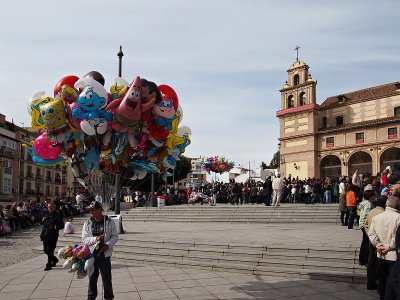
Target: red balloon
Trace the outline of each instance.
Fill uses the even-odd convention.
[[[79,79],[80,78],[74,75],[69,75],[60,79],[58,83],[56,85],[54,89],[54,96],[55,96],[60,92],[61,88],[65,85],[67,85],[73,89],[74,89],[74,85]]]
[[[166,99],[167,98],[172,100],[173,102],[174,108],[177,109],[179,105],[179,102],[178,97],[176,93],[173,88],[167,85],[163,84],[162,84],[158,86],[159,90],[161,93],[162,99]]]

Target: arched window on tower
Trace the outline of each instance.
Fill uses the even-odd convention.
[[[294,99],[293,95],[290,95],[287,100],[287,108],[293,108],[294,106]]]
[[[302,106],[306,104],[306,94],[307,93],[304,92],[300,93],[299,98],[299,105]]]
[[[300,84],[300,78],[298,74],[295,74],[294,77],[294,86],[296,86]]]

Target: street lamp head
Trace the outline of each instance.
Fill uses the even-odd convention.
[[[121,60],[124,55],[122,51],[122,46],[120,46],[120,49],[117,55]]]

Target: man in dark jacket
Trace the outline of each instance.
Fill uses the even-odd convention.
[[[272,193],[273,191],[272,187],[272,183],[271,176],[268,176],[264,184],[265,194],[265,204],[266,206],[270,206]]]
[[[51,270],[58,262],[58,260],[54,253],[57,243],[59,235],[59,230],[63,230],[64,226],[63,218],[58,210],[56,210],[56,205],[54,201],[50,200],[47,206],[47,211],[42,219],[42,231],[40,237],[43,243],[43,249],[44,253],[48,256],[48,261],[44,270],[47,271]]]

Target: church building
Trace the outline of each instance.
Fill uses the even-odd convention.
[[[400,140],[398,135],[400,120],[400,82],[395,82],[329,97],[320,104],[317,104],[316,93],[317,81],[311,75],[307,64],[297,59],[287,70],[288,79],[281,90],[281,108],[276,114],[280,121],[280,172],[283,177],[297,177],[301,179],[316,177],[348,175],[352,175],[357,168],[362,173],[375,175],[389,166],[393,170],[400,170]]]

